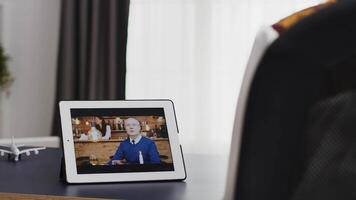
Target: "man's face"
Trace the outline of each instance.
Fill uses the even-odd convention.
[[[140,133],[140,125],[139,121],[133,118],[129,118],[125,120],[125,127],[127,134],[132,136],[137,135]]]

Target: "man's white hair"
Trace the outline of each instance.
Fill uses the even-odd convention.
[[[140,121],[135,118],[129,118],[123,121],[126,123],[126,121],[130,120],[134,120],[135,121],[140,125]]]

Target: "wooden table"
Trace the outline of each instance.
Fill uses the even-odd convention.
[[[39,195],[27,194],[9,193],[4,193],[0,192],[0,199],[13,200],[93,200],[93,198],[72,197],[57,196],[49,195]],[[96,197],[95,199],[97,199]]]

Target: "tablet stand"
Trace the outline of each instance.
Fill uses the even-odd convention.
[[[60,169],[59,180],[65,182],[67,182],[66,173],[65,165],[64,156],[62,156],[61,159],[61,164]]]

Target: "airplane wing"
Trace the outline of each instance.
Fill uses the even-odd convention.
[[[34,148],[31,148],[22,150],[18,153],[20,154],[27,153],[25,154],[30,155],[31,152],[35,152],[33,153],[38,154],[39,150],[43,150],[47,148],[45,147],[38,147]]]
[[[0,155],[3,156],[4,156],[5,153],[10,154],[14,154],[12,152],[4,149],[0,149]]]

